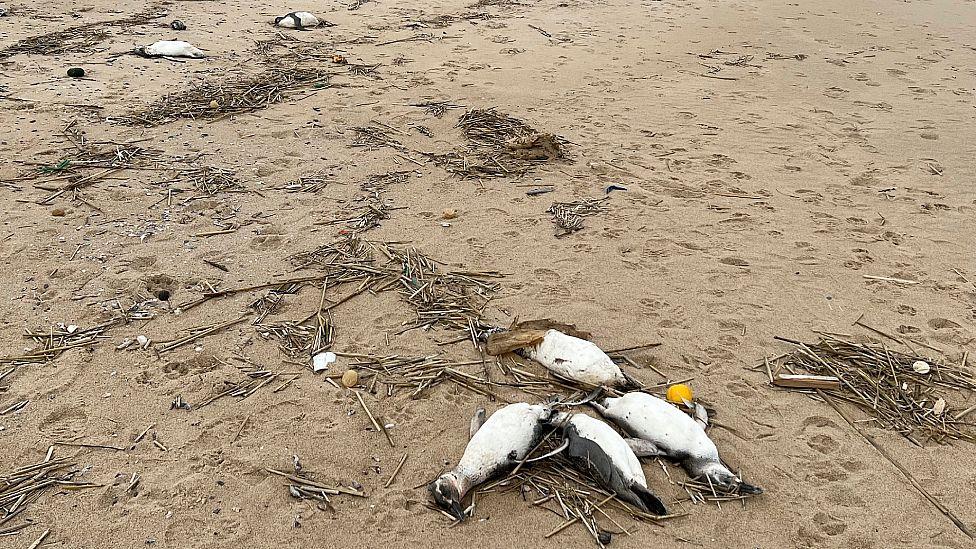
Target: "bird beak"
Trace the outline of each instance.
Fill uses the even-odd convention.
[[[452,501],[450,506],[449,513],[455,518],[459,521],[464,521],[467,517],[467,516],[463,508],[461,507],[460,503],[456,501]]]

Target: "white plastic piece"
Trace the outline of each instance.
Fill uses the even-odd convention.
[[[322,352],[314,356],[312,360],[313,366],[313,372],[316,373],[327,370],[330,364],[334,363],[337,359],[337,355],[331,352]]]

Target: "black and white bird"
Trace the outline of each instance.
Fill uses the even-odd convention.
[[[611,420],[636,439],[626,439],[638,456],[664,456],[679,462],[692,478],[706,478],[716,485],[729,489],[737,489],[740,493],[759,494],[763,492],[761,488],[744,482],[721,462],[717,448],[705,432],[702,420],[693,419],[679,409],[660,398],[641,392],[630,392],[618,398],[604,398],[590,403],[605,417]]]
[[[509,469],[521,462],[540,440],[546,427],[545,421],[553,414],[549,406],[514,403],[501,408],[480,424],[479,415],[483,418],[483,411],[479,410],[471,424],[471,438],[461,458],[453,470],[442,475],[429,486],[435,503],[459,520],[465,520],[466,514],[462,502],[465,495],[469,490],[492,477]]]
[[[603,421],[584,414],[557,413],[553,415],[550,421],[553,425],[561,427],[568,442],[567,455],[579,466],[593,473],[607,489],[613,491],[618,498],[631,504],[643,511],[659,515],[667,515],[667,509],[663,502],[648,489],[646,479],[638,458],[623,437],[609,425]]]
[[[205,58],[204,52],[189,43],[184,41],[164,40],[142,47],[136,49],[135,53],[141,56],[151,58],[168,57]]]
[[[321,22],[316,16],[308,12],[300,11],[296,12],[291,12],[283,16],[274,18],[274,24],[279,27],[286,28],[292,28],[302,30],[319,26]]]

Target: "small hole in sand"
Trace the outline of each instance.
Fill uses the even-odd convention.
[[[167,301],[171,298],[171,292],[165,289],[160,289],[155,292],[156,297],[161,301]]]

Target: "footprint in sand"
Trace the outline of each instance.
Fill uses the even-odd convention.
[[[827,513],[819,512],[813,516],[813,521],[821,531],[829,536],[835,536],[841,534],[847,530],[847,524],[841,520]]]
[[[38,430],[42,433],[52,438],[64,439],[73,437],[84,432],[87,423],[88,415],[79,407],[69,407],[65,406],[57,409],[45,417],[38,426]]]

